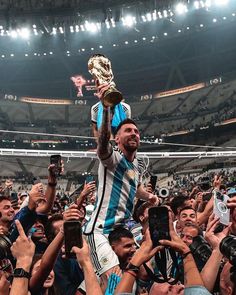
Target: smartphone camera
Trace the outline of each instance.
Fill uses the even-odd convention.
[[[50,164],[54,164],[55,166],[55,170],[56,176],[60,176],[62,171],[61,162],[61,155],[52,155],[50,158]]]
[[[219,192],[216,192],[214,196],[214,207],[213,211],[216,217],[217,217],[220,219],[220,223],[224,225],[228,225],[229,224],[230,216],[230,211],[227,206],[227,202],[229,198],[228,196]]]
[[[71,250],[74,246],[81,248],[83,247],[82,233],[82,229],[81,224],[79,221],[75,220],[72,220],[64,222],[64,234],[65,246],[65,250],[66,258],[76,258],[76,257],[75,253],[72,253]]]

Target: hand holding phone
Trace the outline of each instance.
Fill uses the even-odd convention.
[[[161,207],[151,207],[148,212],[149,216],[149,227],[151,238],[153,243],[153,247],[160,245],[159,240],[171,240],[169,230],[169,215],[168,208],[164,206],[159,206]]]
[[[71,252],[71,249],[75,246],[81,248],[83,247],[82,230],[81,224],[79,221],[75,220],[69,220],[64,222],[64,234],[65,246],[65,250],[66,258],[76,258],[76,254]]]
[[[220,223],[224,225],[228,225],[230,221],[230,211],[227,206],[227,201],[229,200],[229,196],[221,193],[222,192],[217,191],[215,192],[214,193],[214,203],[213,212],[215,215],[216,218],[217,216],[220,220]]]
[[[55,166],[55,174],[56,176],[60,176],[62,171],[62,166],[61,155],[52,155],[50,158],[50,164],[56,165]]]

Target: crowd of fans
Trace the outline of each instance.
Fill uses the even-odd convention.
[[[96,185],[94,181],[85,184],[81,192],[76,191],[70,198],[59,197],[56,193],[57,180],[53,165],[50,165],[48,183],[45,189],[41,183],[34,184],[29,192],[18,195],[18,202],[13,201],[10,196],[12,182],[8,181],[1,187],[0,208],[0,265],[1,269],[0,294],[50,294],[84,294],[85,290],[87,294],[118,294],[123,293],[150,294],[205,294],[206,290],[213,294],[235,294],[236,270],[236,192],[233,172],[219,175],[209,174],[195,182],[190,178],[177,179],[178,185],[164,198],[159,197],[159,206],[165,206],[169,207],[170,233],[171,240],[161,241],[159,247],[153,247],[148,226],[148,211],[154,204],[140,200],[136,202],[133,218],[126,222],[125,226],[117,226],[109,235],[109,243],[118,257],[120,269],[111,273],[106,286],[96,277],[90,257],[89,246],[84,238],[82,248],[74,247],[73,250],[76,255],[76,259],[65,259],[63,223],[69,220],[78,220],[82,225],[86,223],[89,217],[86,212],[91,214],[95,200]],[[220,226],[219,218],[214,215],[214,191],[229,195],[230,199],[227,204],[231,214],[231,223],[227,226]],[[177,265],[170,255],[167,249],[174,249],[177,259]],[[165,282],[162,268],[158,263],[164,263],[167,277]],[[165,251],[165,261],[159,260],[157,253],[163,253]],[[127,266],[131,262],[137,269],[126,271]],[[147,192],[152,192],[152,188],[149,182],[146,187]],[[222,241],[227,237],[231,241],[222,245]],[[173,285],[170,281],[170,277],[173,281],[177,275],[177,281]],[[21,272],[16,269],[23,269],[26,273],[21,277]],[[85,288],[79,288],[84,280]],[[144,267],[145,263],[149,266],[149,271]]]

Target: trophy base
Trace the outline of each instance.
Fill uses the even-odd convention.
[[[122,94],[116,88],[112,87],[108,89],[104,94],[102,101],[104,105],[109,107],[113,107],[121,102],[123,98]]]

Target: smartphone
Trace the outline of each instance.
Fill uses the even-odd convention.
[[[152,191],[155,191],[157,180],[157,176],[152,175],[150,178],[151,188],[152,186]]]
[[[83,246],[82,233],[82,229],[81,224],[79,221],[75,220],[70,220],[72,221],[68,221],[64,222],[64,232],[65,250],[66,258],[76,258],[76,255],[70,251],[75,246],[82,248]]]
[[[94,181],[94,176],[90,175],[89,175],[87,176],[86,177],[86,183],[88,183]]]
[[[54,164],[56,168],[56,175],[59,176],[61,175],[61,155],[52,155],[50,158],[50,164]]]
[[[149,225],[150,235],[153,243],[153,247],[155,247],[159,245],[159,240],[165,239],[166,240],[171,240],[169,232],[169,215],[168,208],[164,206],[159,206],[161,207],[154,207],[150,208],[148,212],[149,218]]]
[[[228,225],[230,221],[230,211],[227,206],[227,201],[229,198],[229,196],[220,192],[214,192],[214,200],[213,213],[216,215],[214,216],[220,218],[220,223],[224,225]]]

